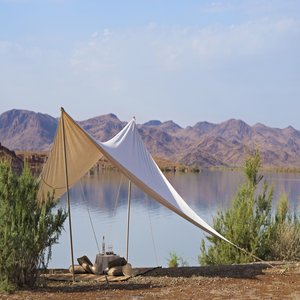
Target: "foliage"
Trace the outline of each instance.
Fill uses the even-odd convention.
[[[178,257],[177,254],[174,252],[172,252],[168,255],[170,256],[168,260],[168,267],[178,267],[179,263],[178,264],[179,259],[179,255]]]
[[[48,195],[48,200],[40,204],[37,201],[38,184],[36,179],[32,177],[29,168],[25,165],[22,174],[19,176],[13,173],[11,167],[7,162],[0,163],[0,270],[0,289],[5,290],[10,290],[14,287],[20,287],[25,286],[32,287],[36,282],[40,268],[46,268],[51,256],[51,246],[56,243],[60,234],[63,229],[63,224],[67,216],[65,212],[59,209],[54,215],[53,210],[56,205],[52,196]]]
[[[172,267],[187,266],[188,264],[182,257],[177,255],[176,252],[170,252],[169,255],[168,263],[168,267]]]
[[[300,222],[296,214],[296,212],[292,215],[290,212],[287,195],[284,192],[281,197],[276,209],[275,220],[271,230],[271,238],[272,242],[270,246],[271,255],[272,259],[277,260],[295,260],[300,261]]]
[[[190,167],[190,171],[193,173],[199,173],[200,171],[199,167],[196,165],[194,165]]]
[[[244,166],[244,171],[246,179],[240,186],[232,201],[232,207],[223,213],[220,209],[213,221],[215,229],[230,241],[252,254],[264,259],[269,257],[270,248],[269,241],[271,218],[271,203],[273,195],[273,189],[269,187],[266,181],[262,183],[261,191],[258,193],[258,186],[264,177],[259,174],[260,162],[260,156],[257,150],[253,155],[246,159]],[[206,237],[212,244],[207,250],[203,239],[201,249],[202,255],[199,259],[200,264],[220,264],[243,263],[253,260],[250,256],[243,252],[215,237]]]
[[[272,217],[271,207],[273,196],[273,188],[269,187],[266,181],[261,183],[263,176],[259,174],[260,164],[260,156],[257,150],[253,155],[246,159],[244,166],[244,172],[246,180],[239,188],[232,201],[232,207],[223,212],[219,210],[213,222],[216,230],[233,243],[244,249],[248,252],[264,260],[274,260],[279,259],[300,260],[300,223],[295,212],[292,217],[289,209],[287,196],[284,194],[278,203],[274,217]],[[199,264],[226,264],[252,262],[253,258],[250,255],[215,237],[207,237],[211,244],[207,250],[204,239],[202,240],[201,249],[201,255],[199,258]]]

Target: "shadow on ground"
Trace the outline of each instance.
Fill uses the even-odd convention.
[[[252,279],[256,278],[256,276],[264,274],[263,271],[271,266],[263,263],[257,263],[255,264],[233,265],[204,266],[196,267],[189,267],[167,268],[161,268],[155,269],[143,275],[144,276],[157,276],[180,277],[186,277],[186,278],[194,276],[213,277],[221,277]]]

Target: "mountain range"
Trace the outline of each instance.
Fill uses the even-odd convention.
[[[260,123],[253,126],[247,124],[241,120],[231,119],[219,124],[210,123],[205,121],[183,128],[172,121],[162,122],[158,120],[154,120],[138,125],[139,131],[148,149],[153,156],[188,165],[196,165],[200,167],[209,167],[218,166],[235,167],[241,165],[245,157],[255,149],[260,149],[263,164],[267,167],[300,167],[300,132],[290,126],[283,129],[269,127]],[[11,150],[36,151],[46,151],[50,149],[57,127],[58,119],[45,114],[30,111],[14,109],[0,114],[0,143]],[[112,113],[77,122],[97,140],[104,141],[109,139],[122,129],[126,123],[119,120],[117,116]]]

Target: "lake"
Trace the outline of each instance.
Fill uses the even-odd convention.
[[[72,187],[70,191],[74,254],[75,264],[78,256],[87,255],[93,263],[97,253],[102,250],[102,240],[104,235],[106,250],[111,249],[116,253],[125,257],[126,253],[127,201],[128,180],[117,171],[103,171],[99,174],[85,176],[76,186]],[[201,239],[205,237],[203,231],[180,217],[143,193],[136,186],[132,185],[130,232],[129,255],[129,261],[134,267],[143,266],[166,266],[170,252],[174,252],[190,265],[198,265],[198,256],[200,252]],[[243,178],[242,172],[234,171],[213,171],[205,170],[199,173],[167,173],[166,176],[174,187],[195,212],[210,225],[218,209],[223,209],[231,205],[231,200]],[[264,178],[274,186],[274,205],[279,199],[281,193],[285,192],[288,196],[292,208],[299,208],[300,186],[300,174],[267,173]],[[68,222],[65,221],[65,230],[60,237],[59,243],[53,247],[52,259],[49,264],[49,268],[68,268],[71,263],[69,243],[69,231]],[[59,203],[60,207],[66,208],[66,198],[64,195]],[[96,235],[98,246],[95,237]]]

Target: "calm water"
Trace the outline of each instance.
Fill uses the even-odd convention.
[[[114,252],[125,257],[127,213],[127,198],[128,180],[118,172],[107,171],[97,175],[84,177],[70,192],[74,251],[75,263],[78,256],[86,255],[94,262],[98,250],[92,229],[93,225],[100,249],[102,245],[102,237],[105,236],[106,249],[111,246]],[[198,265],[197,257],[200,252],[200,244],[205,234],[196,227],[150,198],[133,185],[132,190],[129,255],[129,260],[133,266],[166,266],[170,251],[174,251],[190,265]],[[194,210],[208,223],[212,225],[212,219],[218,210],[230,205],[232,197],[243,178],[240,172],[220,171],[204,171],[198,174],[167,174],[168,179],[179,193]],[[293,207],[299,207],[300,187],[300,174],[266,174],[265,179],[275,187],[274,204],[279,199],[281,192],[285,191]],[[68,224],[66,221],[64,230],[58,244],[54,246],[52,260],[49,267],[70,267],[70,258]],[[66,200],[64,196],[59,205],[66,208]]]

